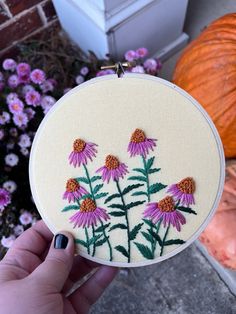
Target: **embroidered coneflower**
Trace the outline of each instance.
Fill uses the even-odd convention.
[[[130,140],[128,147],[128,152],[129,152],[131,157],[138,155],[140,155],[144,157],[149,153],[149,150],[153,150],[156,145],[155,141],[157,140],[155,139],[151,139],[147,138],[143,130],[139,129],[136,129],[133,133]]]
[[[87,142],[79,138],[75,140],[73,144],[73,151],[70,153],[69,158],[69,162],[71,165],[72,163],[74,167],[79,166],[82,164],[87,164],[87,160],[90,159],[92,162],[92,157],[95,157],[97,152],[97,151],[95,148],[96,144]]]
[[[163,223],[164,227],[169,226],[171,223],[179,232],[181,229],[181,225],[185,224],[186,223],[186,219],[185,218],[179,211],[175,209],[175,204],[173,198],[170,196],[166,196],[166,197],[159,201],[160,202],[152,203],[148,203],[143,215],[144,218],[150,218],[155,225],[160,219]]]
[[[81,186],[80,185],[75,179],[72,178],[68,180],[66,184],[66,190],[63,195],[63,199],[68,199],[69,203],[72,201],[73,202],[77,201],[75,200],[82,197],[84,195],[89,193]]]
[[[80,207],[80,211],[79,211],[71,217],[70,218],[70,222],[75,224],[74,225],[74,229],[76,227],[80,227],[82,226],[83,228],[93,226],[91,225],[96,226],[98,222],[102,220],[106,221],[111,218],[109,216],[103,208],[97,207],[95,202],[90,198],[86,198],[81,204]]]
[[[170,185],[167,192],[171,194],[177,201],[180,201],[180,204],[188,206],[194,204],[195,204],[194,198],[193,194],[195,190],[195,184],[194,180],[190,177],[188,177],[178,182],[180,183]]]
[[[108,155],[105,160],[105,165],[97,170],[96,172],[102,172],[102,179],[105,183],[106,180],[108,184],[111,178],[113,181],[117,181],[119,178],[123,178],[128,172],[128,168],[124,163],[120,163],[120,162],[117,157],[116,157],[112,155]]]

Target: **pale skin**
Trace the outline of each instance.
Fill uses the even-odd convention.
[[[53,239],[53,235],[41,220],[32,227],[23,233],[14,243],[0,263],[0,312],[6,314],[33,314],[55,314],[73,314],[75,313],[84,314],[88,312],[92,304],[94,304],[117,274],[117,268],[98,265],[79,256],[74,257],[74,240],[71,234],[67,232],[59,232],[68,238],[68,243],[65,249],[58,249],[54,248]],[[96,272],[74,292],[68,296],[68,292],[75,283],[95,268],[97,268]]]

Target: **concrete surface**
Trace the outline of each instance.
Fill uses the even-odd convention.
[[[91,314],[127,314],[159,314],[230,314],[236,313],[236,299],[209,263],[194,244],[183,252],[172,258],[156,265],[128,270],[121,270],[118,276],[99,301],[92,307]],[[236,0],[190,0],[184,31],[189,34],[191,39],[195,38],[208,23],[217,18],[227,13],[236,12]],[[166,61],[160,75],[163,78],[171,80],[174,67],[180,53],[178,53]]]
[[[181,253],[174,257],[168,260],[155,265],[146,267],[126,270],[122,270],[115,280],[97,303],[93,307],[91,313],[94,314],[114,314],[153,314],[168,314],[231,314],[236,313],[236,300],[211,266],[196,247],[192,245]]]

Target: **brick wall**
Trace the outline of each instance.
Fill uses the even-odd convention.
[[[0,55],[3,55],[12,49],[16,43],[35,35],[39,33],[49,27],[52,27],[57,21],[57,17],[51,0],[0,0]]]

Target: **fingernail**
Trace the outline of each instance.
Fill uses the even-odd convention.
[[[68,239],[65,235],[61,234],[57,234],[55,237],[54,242],[54,248],[57,249],[64,249],[66,248],[68,243]]]

